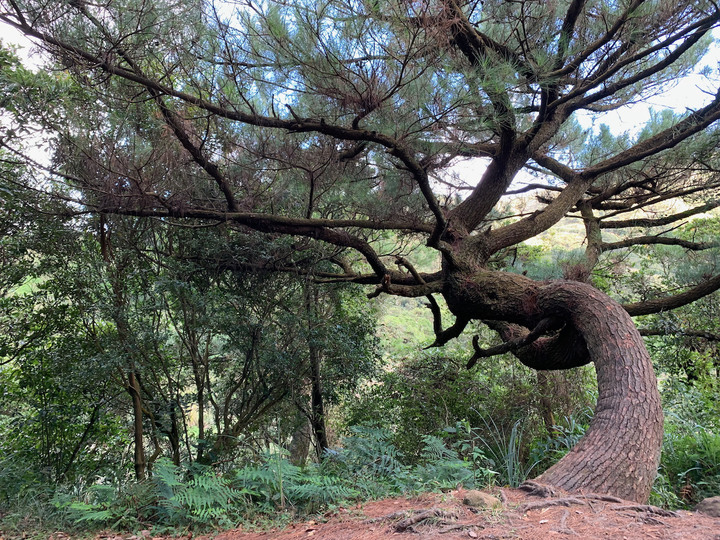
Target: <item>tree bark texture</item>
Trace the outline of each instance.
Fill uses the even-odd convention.
[[[561,331],[518,352],[520,358],[530,350],[534,369],[558,369],[573,367],[592,361],[596,369],[599,394],[594,417],[586,434],[570,453],[539,477],[538,481],[571,491],[605,493],[639,502],[646,502],[657,471],[663,432],[663,416],[657,384],[651,361],[640,335],[628,313],[616,302],[590,285],[569,281],[536,282],[522,276],[479,271],[451,276],[444,294],[455,316],[506,321],[531,329],[547,317],[557,318],[564,325]],[[575,342],[585,345],[574,347],[571,354],[557,349],[554,340],[568,341],[568,334],[576,334]]]

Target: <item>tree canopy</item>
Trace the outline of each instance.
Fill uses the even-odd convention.
[[[311,276],[316,283],[349,282],[376,286],[371,293],[429,298],[438,347],[461,334],[471,320],[481,320],[498,332],[505,344],[489,350],[476,345],[469,365],[500,351],[510,351],[534,369],[564,369],[595,362],[600,392],[593,426],[576,450],[540,478],[545,482],[570,489],[596,490],[645,501],[657,466],[662,422],[652,365],[631,317],[683,306],[720,288],[720,275],[700,275],[683,290],[619,304],[593,286],[593,271],[613,253],[651,244],[706,251],[716,244],[672,234],[677,224],[720,206],[717,144],[720,115],[720,78],[713,67],[704,71],[710,91],[705,101],[680,112],[660,111],[637,134],[613,135],[608,128],[589,129],[593,120],[647,101],[698,68],[713,39],[720,13],[714,2],[626,1],[471,1],[439,0],[388,2],[333,0],[274,1],[130,0],[83,1],[0,0],[0,21],[25,33],[44,53],[44,69],[31,72],[6,50],[0,59],[5,119],[1,143],[9,159],[28,164],[27,173],[12,182],[68,216],[131,216],[156,219],[164,226],[224,227],[230,240],[218,249],[196,255],[219,268],[269,269]],[[582,254],[563,269],[563,281],[523,274],[517,263],[519,245],[569,220],[583,224]],[[420,241],[438,253],[434,269],[419,272],[406,247]],[[40,136],[51,150],[49,162],[27,158],[27,147]],[[443,298],[456,321],[445,329],[435,295]],[[471,160],[474,174],[460,177],[453,167],[462,160]],[[258,246],[257,233],[272,242]],[[517,206],[519,194],[531,203]]]

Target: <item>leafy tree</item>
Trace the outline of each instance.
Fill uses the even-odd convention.
[[[104,324],[77,286],[93,278],[85,264],[91,254],[81,236],[64,222],[34,212],[24,228],[9,230],[2,243],[4,253],[16,253],[19,258],[4,261],[6,291],[0,300],[0,379],[3,389],[0,399],[0,422],[3,433],[2,451],[8,460],[29,473],[23,482],[6,476],[2,482],[8,490],[19,492],[34,480],[82,482],[99,475],[115,476],[116,463],[123,451],[122,421],[117,412],[117,392],[111,380],[113,365],[105,361],[100,344],[104,333]],[[18,212],[13,218],[28,219],[28,200],[10,195],[5,200],[9,206],[18,205]]]
[[[156,218],[168,225],[190,219],[287,239],[274,249],[240,258],[231,250],[213,256],[241,265],[310,274],[318,281],[376,284],[373,294],[431,298],[437,347],[458,336],[472,320],[482,320],[501,335],[505,345],[484,350],[476,340],[470,365],[495,353],[509,350],[532,369],[567,369],[594,362],[600,391],[595,417],[582,442],[539,480],[567,489],[605,492],[640,501],[647,499],[658,463],[663,415],[650,358],[631,317],[683,306],[719,288],[720,276],[698,276],[684,292],[621,305],[589,283],[592,270],[613,252],[648,243],[698,247],[659,228],[717,207],[716,147],[720,102],[715,73],[705,70],[712,89],[705,102],[680,114],[657,114],[637,136],[584,131],[579,123],[662,93],[667,85],[693,70],[709,45],[720,17],[715,3],[661,0],[518,2],[438,0],[382,3],[357,0],[230,2],[109,0],[101,4],[79,1],[2,0],[0,20],[32,38],[46,52],[47,72],[32,73],[15,64],[1,71],[5,106],[16,118],[3,137],[4,146],[21,153],[22,127],[37,126],[50,138],[54,160],[25,185],[70,202],[69,212]],[[558,225],[565,216],[582,221],[586,232],[582,257],[565,265],[564,280],[547,280],[514,270],[516,246]],[[416,271],[403,238],[421,238],[437,253],[438,263],[432,271]],[[470,185],[451,175],[452,164],[470,157],[484,160]],[[506,197],[534,191],[537,201],[529,211],[516,213]],[[307,264],[306,250],[320,243],[332,268]],[[443,298],[456,322],[443,330],[435,295]],[[535,174],[537,181],[518,188],[519,173]],[[668,200],[682,200],[687,209],[674,211]],[[612,230],[628,233],[619,242],[609,237]]]
[[[202,249],[228,241],[214,230],[186,234],[185,230],[156,227],[152,222],[122,217],[72,221],[66,226],[37,214],[28,222],[39,229],[37,237],[12,233],[3,240],[7,250],[26,249],[24,256],[7,263],[8,292],[0,305],[0,379],[6,391],[0,398],[0,420],[6,435],[3,449],[34,471],[44,471],[49,481],[91,480],[114,467],[113,477],[123,480],[123,448],[133,446],[135,476],[142,480],[159,457],[169,455],[174,462],[231,460],[242,439],[255,431],[280,407],[302,407],[312,373],[328,383],[319,398],[330,403],[351,390],[375,368],[373,315],[341,283],[328,290],[322,299],[306,296],[307,279],[281,274],[199,266],[191,259]],[[310,305],[319,315],[312,324],[297,312]],[[314,371],[308,350],[311,339],[319,352]],[[175,254],[164,261],[158,256],[162,251]],[[119,452],[106,448],[114,444]]]

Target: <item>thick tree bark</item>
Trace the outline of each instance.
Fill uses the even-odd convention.
[[[638,502],[646,502],[657,471],[663,432],[663,417],[656,380],[650,359],[640,335],[628,313],[616,302],[590,285],[568,281],[538,283],[522,276],[481,271],[450,276],[444,294],[451,309],[457,316],[505,321],[531,328],[547,317],[558,318],[564,325],[563,330],[518,352],[519,358],[529,352],[535,369],[559,369],[573,367],[589,361],[594,362],[597,374],[599,395],[594,417],[585,436],[567,456],[540,476],[538,480],[569,491],[607,493]],[[575,342],[572,354],[556,346],[558,341]],[[577,335],[573,341],[567,336]]]
[[[538,480],[572,491],[585,491],[605,493],[640,502],[646,502],[657,472],[663,433],[663,416],[657,384],[651,361],[642,339],[631,318],[620,305],[590,286],[582,284],[566,284],[554,288],[554,303],[572,307],[571,319],[574,325],[583,335],[596,368],[599,394],[594,416],[589,429],[583,438],[567,456],[540,476]]]

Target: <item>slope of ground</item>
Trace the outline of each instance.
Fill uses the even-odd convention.
[[[426,495],[409,499],[401,498],[370,502],[351,508],[342,508],[319,519],[293,524],[285,529],[261,532],[228,531],[215,536],[215,540],[371,540],[389,538],[415,540],[435,539],[454,540],[473,538],[492,540],[501,539],[542,540],[569,538],[596,539],[663,539],[720,540],[720,519],[688,511],[668,512],[656,508],[610,498],[593,496],[571,496],[557,493],[548,498],[536,497],[516,489],[501,489],[494,492],[495,496],[502,500],[502,508],[477,510],[463,504],[464,491],[458,490],[450,493]]]

